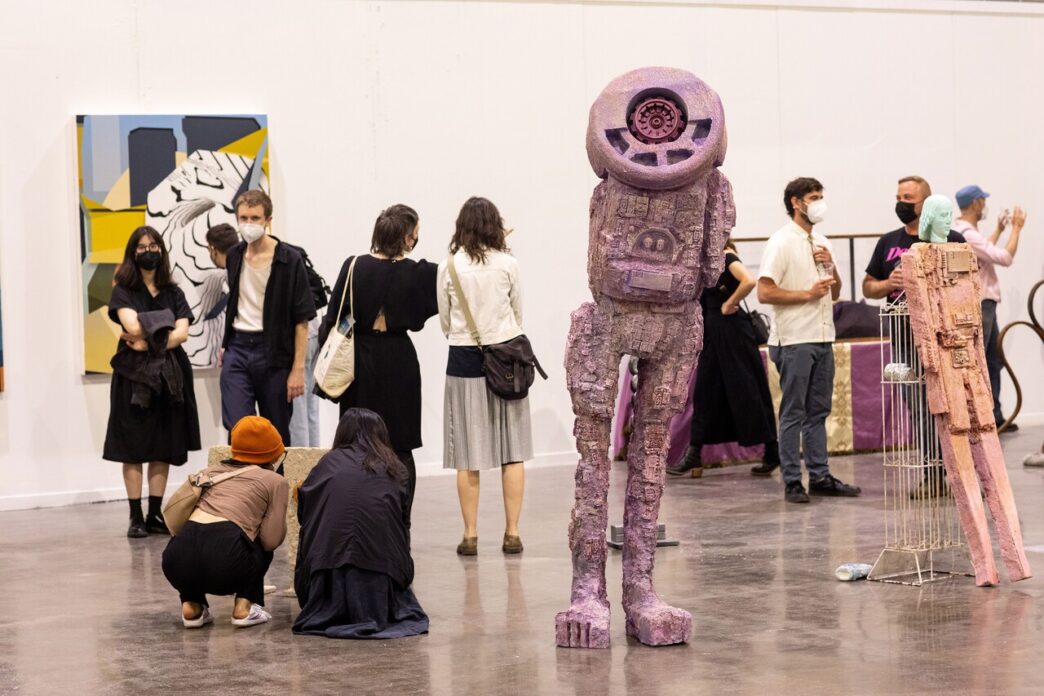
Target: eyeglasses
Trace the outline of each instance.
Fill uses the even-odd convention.
[[[135,248],[137,253],[154,252],[160,252],[160,246],[156,243],[152,243],[147,245],[139,245]]]

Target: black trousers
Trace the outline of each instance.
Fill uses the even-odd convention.
[[[408,493],[406,515],[405,522],[408,530],[411,526],[411,515],[416,486],[417,477],[415,463],[411,450],[405,450],[403,451],[395,451],[395,453],[408,472],[409,477],[408,482]]]
[[[273,559],[273,552],[265,552],[259,542],[250,540],[238,525],[229,521],[204,524],[188,521],[178,535],[172,538],[163,553],[162,569],[169,582],[179,593],[182,602],[192,602],[209,606],[205,595],[234,595],[264,606],[263,579]]]

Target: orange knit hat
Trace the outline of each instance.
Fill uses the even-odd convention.
[[[236,423],[231,432],[231,450],[233,459],[240,462],[252,464],[267,464],[275,462],[283,455],[285,448],[280,434],[270,421],[262,417],[256,416],[245,416]]]

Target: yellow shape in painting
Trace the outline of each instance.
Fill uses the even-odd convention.
[[[230,154],[236,154],[247,157],[255,158],[267,137],[267,128],[263,128],[239,139],[222,147],[218,151]]]
[[[120,211],[132,207],[130,201],[129,169],[123,171],[123,172],[110,189],[102,204],[103,206],[111,211]]]
[[[112,372],[110,361],[116,350],[121,331],[120,326],[108,319],[108,306],[104,306],[87,315],[84,325],[85,367],[86,372],[108,373]]]
[[[82,201],[90,221],[90,244],[87,262],[97,264],[115,264],[122,261],[125,246],[131,234],[136,228],[145,224],[146,206],[138,206],[114,211],[83,196]]]

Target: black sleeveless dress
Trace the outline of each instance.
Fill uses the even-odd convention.
[[[703,309],[704,327],[703,347],[699,359],[693,393],[692,442],[702,444],[737,442],[742,446],[751,446],[776,440],[776,424],[765,370],[748,314],[741,307],[735,314],[723,315],[720,308],[740,284],[728,269],[729,265],[740,260],[736,254],[726,253],[725,267],[715,287],[705,289],[700,300]]]
[[[428,319],[438,313],[436,286],[437,265],[424,260],[416,261],[408,259],[393,261],[367,255],[359,257],[353,277],[355,333],[355,380],[338,400],[342,414],[350,407],[368,408],[381,416],[387,426],[392,446],[398,452],[406,452],[421,447],[421,376],[418,358],[408,332],[421,330]],[[319,331],[319,345],[323,344],[330,330],[339,319],[338,310],[352,256],[345,261],[331,294],[330,306]],[[371,330],[382,309],[388,331],[380,333]],[[351,309],[347,297],[341,317],[347,316]]]

